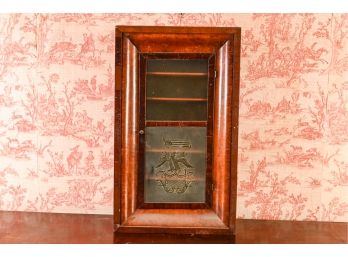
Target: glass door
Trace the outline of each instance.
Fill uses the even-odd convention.
[[[182,204],[205,204],[210,202],[210,190],[209,186],[210,174],[211,151],[208,146],[211,145],[212,136],[211,132],[213,80],[211,72],[214,68],[214,58],[211,56],[197,55],[184,55],[169,56],[157,55],[149,55],[141,62],[143,67],[140,99],[140,116],[145,118],[140,121],[140,146],[142,157],[139,171],[142,185],[140,186],[144,204],[148,204],[161,206],[175,204],[179,207]]]

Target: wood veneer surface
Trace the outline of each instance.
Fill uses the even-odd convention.
[[[0,211],[0,243],[86,243],[90,244],[97,243],[103,244],[120,243],[232,243],[234,238],[218,237],[201,237],[166,235],[129,235],[114,237],[113,232],[113,221],[111,215],[54,214],[48,213],[10,212]],[[336,222],[283,221],[246,220],[238,219],[236,226],[236,243],[348,243],[348,223]]]

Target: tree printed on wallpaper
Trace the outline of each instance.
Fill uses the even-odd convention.
[[[19,175],[16,170],[14,170],[10,165],[1,170],[0,168],[0,209],[11,210],[17,210],[23,203],[23,201],[25,197],[24,194],[28,191],[20,185],[15,185],[9,184],[7,178],[19,177]],[[6,199],[10,199],[8,201],[4,200]]]
[[[18,95],[20,95],[23,87],[19,81],[19,70],[23,70],[30,72],[35,62],[35,43],[32,31],[35,18],[34,16],[15,14],[1,16],[0,22],[0,113],[1,111],[0,120],[0,210],[17,210],[22,208],[27,194],[30,190],[27,185],[21,184],[21,171],[16,164],[30,162],[32,157],[36,152],[35,140],[31,137],[19,136],[21,132],[26,130],[26,124],[19,122],[12,122],[10,117],[16,115],[20,116],[16,111],[18,108]]]
[[[242,59],[244,57],[250,56],[249,55],[257,53],[258,48],[262,45],[261,41],[257,39],[255,35],[254,36],[254,31],[252,27],[251,29],[247,29],[242,31],[243,44],[241,47],[241,55]]]
[[[240,196],[251,194],[252,196],[243,202],[246,207],[254,208],[250,218],[257,219],[265,219],[276,220],[280,219],[295,220],[300,218],[306,220],[321,220],[334,221],[339,217],[348,214],[348,204],[337,197],[335,197],[326,205],[322,204],[316,207],[314,212],[311,208],[306,208],[306,203],[309,199],[301,194],[290,193],[292,192],[287,187],[294,185],[301,186],[301,181],[291,174],[281,179],[279,177],[280,173],[268,170],[270,164],[264,158],[256,163],[256,166],[252,161],[249,170],[249,178],[246,180],[240,180],[238,194]],[[315,189],[321,186],[320,182],[316,181],[317,185],[315,187],[311,185],[312,189]],[[333,173],[335,177],[338,174]]]
[[[261,78],[282,77],[287,78],[285,86],[290,86],[300,78],[305,73],[316,71],[321,63],[325,63],[325,60],[320,57],[329,50],[322,48],[318,48],[316,42],[311,42],[310,46],[305,42],[310,35],[311,29],[315,20],[315,16],[310,14],[293,15],[285,14],[255,14],[253,18],[256,21],[261,19],[261,39],[259,43],[267,46],[267,51],[258,53],[258,58],[249,65],[247,78],[251,80],[256,80]],[[293,26],[295,17],[301,19],[297,26]]]
[[[348,81],[343,84],[333,84],[331,89],[328,93],[328,106],[326,106],[326,112],[329,130],[330,143],[334,144],[343,144],[348,142],[348,101],[347,97],[348,87],[347,88]]]
[[[328,68],[327,68],[326,72],[329,71],[335,73],[341,74],[347,71],[348,67],[348,56],[341,55],[341,51],[345,51],[344,50],[348,35],[348,14],[342,14],[338,15],[331,15],[330,19],[327,20],[327,22],[320,22],[320,29],[313,34],[318,38],[324,38],[330,41],[331,47],[332,52],[331,57]]]
[[[11,68],[22,66],[30,66],[35,55],[35,46],[34,42],[27,41],[27,35],[33,32],[33,23],[35,19],[34,17],[23,17],[19,14],[12,14],[7,16],[4,22],[1,23],[0,32],[1,37],[0,40],[1,45],[0,52],[0,79],[2,79],[6,74],[11,72]],[[17,37],[19,33],[20,37],[18,39]]]
[[[82,141],[89,147],[94,147],[98,146],[102,143],[109,143],[112,135],[112,127],[106,124],[105,120],[94,121],[88,114],[86,110],[79,111],[77,108],[83,101],[86,101],[85,97],[79,96],[76,92],[76,88],[71,88],[73,87],[69,81],[64,83],[63,85],[59,84],[59,76],[56,74],[51,74],[47,81],[43,76],[41,79],[45,89],[41,93],[36,85],[32,85],[30,89],[27,93],[27,99],[23,100],[22,103],[28,117],[30,117],[32,123],[27,126],[40,128],[42,136],[49,136],[60,135],[65,137],[69,136]],[[61,88],[60,92],[54,88]]]
[[[240,146],[239,171],[243,171],[239,183],[239,216],[266,219],[311,219],[315,216],[319,220],[340,220],[347,216],[347,199],[336,197],[334,186],[341,183],[345,173],[332,166],[341,158],[346,159],[345,151],[333,145],[344,145],[347,134],[346,126],[347,90],[343,85],[330,82],[330,68],[335,51],[342,59],[342,47],[338,51],[330,48],[331,43],[338,39],[338,46],[342,45],[342,41],[346,42],[346,32],[337,32],[336,29],[346,30],[343,25],[343,16],[321,18],[314,15],[253,15],[252,20],[261,22],[244,30],[241,53],[245,58],[247,71],[242,74],[240,128]],[[321,204],[320,199],[311,204],[307,201],[312,197],[305,188],[309,189],[314,195],[321,191],[327,193],[329,201]],[[327,37],[318,39],[324,28],[328,30]],[[243,123],[253,119],[253,127],[245,127]],[[313,80],[313,74],[318,74],[324,78]],[[334,34],[330,32],[333,19],[335,24]],[[330,148],[323,148],[329,141],[331,144]],[[283,190],[277,191],[279,183]],[[268,96],[272,87],[272,98]],[[270,179],[272,173],[277,179]]]
[[[329,179],[327,181],[335,187],[340,186],[348,186],[348,163],[343,161],[339,162],[338,160],[334,159],[334,163],[336,167],[335,170],[331,171],[330,173],[332,177]]]
[[[242,26],[239,144],[238,180],[238,216],[247,218],[305,220],[348,221],[347,183],[348,111],[347,49],[348,14],[72,14],[9,14],[0,17],[0,209],[53,212],[112,213],[113,189],[113,179],[114,75],[114,28],[116,24],[129,25],[209,26]]]
[[[336,221],[338,218],[343,216],[348,213],[348,203],[344,202],[343,202],[338,198],[340,197],[334,197],[329,203],[321,205],[321,209],[319,206],[313,210],[307,210],[307,216],[306,220],[313,221]]]
[[[250,169],[250,175],[248,180],[243,180],[240,182],[239,195],[250,193],[255,193],[252,197],[248,198],[244,203],[246,207],[252,206],[256,206],[256,210],[252,214],[252,218],[257,219],[288,219],[293,220],[299,217],[305,207],[306,198],[302,196],[302,194],[295,195],[287,189],[288,184],[300,185],[300,181],[292,175],[287,176],[284,178],[280,179],[278,173],[268,171],[266,158],[265,158],[257,162],[256,167],[253,162],[251,162]]]
[[[1,50],[1,85],[6,85],[0,92],[0,106],[7,108],[1,110],[12,114],[3,116],[1,122],[0,159],[24,160],[20,163],[14,163],[12,170],[16,172],[18,178],[27,181],[22,185],[14,184],[9,168],[5,167],[0,180],[0,195],[1,209],[16,210],[51,211],[63,211],[72,208],[76,210],[97,209],[103,206],[112,206],[112,184],[113,150],[109,149],[112,142],[113,116],[96,119],[81,106],[92,100],[102,101],[102,112],[109,113],[114,110],[110,107],[110,97],[113,97],[113,73],[110,65],[102,75],[93,76],[95,83],[90,84],[95,91],[94,95],[79,91],[73,86],[78,84],[79,78],[75,82],[65,79],[61,79],[62,74],[38,71],[35,62],[50,64],[60,64],[60,60],[45,50],[45,43],[40,40],[41,36],[45,37],[49,29],[45,30],[36,24],[45,24],[44,28],[50,28],[49,17],[45,15],[8,15],[1,27],[7,28]],[[82,35],[82,43],[78,44],[76,58],[68,60],[85,70],[87,66],[100,65],[94,59],[96,51],[93,35],[89,33]],[[74,207],[70,199],[74,193],[73,186],[66,194],[59,186],[51,185],[50,178],[61,178],[60,185],[69,184],[79,184],[81,180],[85,182],[81,189],[94,186],[89,204],[80,204]],[[75,148],[70,152],[63,150],[60,154],[64,154],[64,162],[60,163],[57,157],[57,143],[56,136],[73,140],[84,150],[80,161],[79,156],[80,152]],[[46,189],[40,189],[36,198],[30,191],[29,182],[40,180],[42,184],[47,184]],[[28,67],[28,74],[22,72],[24,78],[18,76],[16,68],[23,67]],[[26,43],[25,39],[29,33],[34,42]],[[33,166],[37,159],[44,164],[39,167]],[[40,134],[40,140],[33,140],[33,134]],[[63,51],[61,58],[65,58],[69,55]],[[14,39],[22,34],[18,42]],[[29,59],[38,56],[35,60]],[[20,56],[27,54],[26,58]],[[100,181],[95,184],[95,179]],[[25,197],[30,194],[30,198]]]

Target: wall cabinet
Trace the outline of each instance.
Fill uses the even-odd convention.
[[[237,176],[238,122],[240,28],[164,27],[118,26],[116,30],[115,105],[115,175],[114,226],[115,233],[140,233],[225,235],[233,236],[235,232]]]

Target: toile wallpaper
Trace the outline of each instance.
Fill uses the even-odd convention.
[[[217,26],[242,26],[238,194],[237,216],[243,218],[287,220],[348,221],[348,14],[0,14],[0,210],[46,212],[112,214],[113,197],[114,55],[114,26],[119,25]]]

